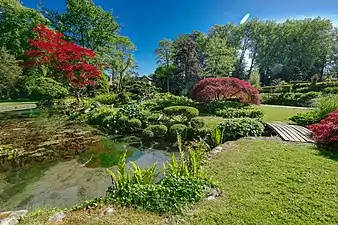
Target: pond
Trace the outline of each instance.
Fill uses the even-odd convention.
[[[68,207],[93,198],[104,196],[107,189],[111,184],[111,179],[106,171],[106,167],[116,171],[116,166],[121,155],[125,152],[127,156],[126,162],[134,161],[141,167],[145,168],[150,167],[153,163],[157,164],[159,169],[162,168],[163,163],[171,159],[171,154],[168,147],[158,145],[145,147],[136,137],[132,138],[119,139],[107,137],[103,137],[102,140],[92,145],[87,146],[83,151],[70,159],[47,162],[42,162],[17,171],[12,170],[0,173],[0,211],[24,209],[33,210],[42,207],[46,208],[63,207]],[[126,164],[130,167],[130,162]]]

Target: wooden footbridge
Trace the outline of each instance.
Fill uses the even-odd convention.
[[[273,123],[267,123],[267,126],[285,141],[297,142],[310,143],[314,143],[314,140],[313,140],[311,131],[304,127],[296,125],[281,124]]]

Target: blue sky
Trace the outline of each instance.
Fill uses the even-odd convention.
[[[169,1],[153,0],[94,0],[95,4],[102,6],[106,10],[113,10],[113,14],[118,17],[118,21],[122,26],[122,34],[130,37],[136,46],[137,50],[135,56],[139,66],[139,71],[141,75],[147,75],[153,72],[156,67],[156,63],[154,51],[158,43],[161,39],[168,38],[172,39],[183,33],[188,33],[194,30],[200,30],[206,33],[213,24],[224,24],[228,22],[238,23],[246,13],[250,13],[252,17],[258,17],[262,19],[271,19],[282,21],[288,18],[302,19],[308,17],[320,16],[332,19],[337,27],[338,25],[338,0],[173,0]],[[49,9],[63,11],[65,7],[65,0],[43,0],[43,4]],[[42,0],[23,0],[24,5],[33,8]]]

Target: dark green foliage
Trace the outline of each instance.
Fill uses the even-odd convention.
[[[171,137],[175,137],[176,139],[177,135],[182,135],[184,137],[186,136],[187,128],[187,126],[183,124],[175,124],[171,126],[169,130],[169,133]]]
[[[141,106],[137,104],[127,104],[122,106],[119,111],[121,113],[125,116],[129,118],[133,118],[142,119],[140,120],[144,119],[144,117],[145,115],[143,114]]]
[[[321,94],[317,92],[311,92],[307,93],[271,93],[261,94],[261,102],[264,104],[280,105],[293,106],[307,106],[311,105],[313,99],[317,98],[321,96]]]
[[[153,132],[154,133],[154,137],[157,138],[161,138],[165,136],[168,130],[166,126],[164,125],[150,125],[152,126],[148,126],[145,130],[149,130]]]
[[[206,103],[204,107],[205,112],[214,114],[216,111],[228,108],[241,108],[246,107],[250,104],[239,102],[241,101],[212,101],[214,102]]]
[[[119,93],[117,96],[117,100],[119,104],[125,104],[129,102],[130,100],[130,98],[127,92],[121,92],[123,93]]]
[[[306,127],[307,126],[315,123],[319,121],[318,115],[317,112],[313,111],[308,112],[303,114],[298,114],[290,118],[290,120],[294,122],[295,124]]]
[[[151,130],[147,129],[144,129],[142,132],[142,140],[147,140],[145,141],[150,140],[154,138],[154,134]]]
[[[205,123],[203,119],[201,118],[192,118],[190,121],[190,125],[192,128],[199,129],[203,127],[204,127]]]
[[[176,96],[172,94],[168,93],[158,93],[152,98],[147,100],[142,103],[144,108],[154,111],[158,111],[162,110],[167,107],[174,106],[191,106],[191,107],[195,106],[195,102],[188,98],[183,96]]]
[[[199,113],[198,109],[192,107],[182,106],[172,106],[164,109],[163,111],[165,115],[172,118],[177,117],[179,117],[178,121],[182,122],[183,123],[189,122],[193,117],[195,117],[199,115]]]
[[[319,82],[315,83],[298,83],[285,85],[275,86],[268,86],[262,87],[261,93],[279,93],[296,92],[305,93],[313,91],[318,92],[322,91],[329,87],[334,87],[338,86],[338,83],[336,82]]]
[[[201,128],[197,130],[197,135],[201,137],[201,138],[205,138],[206,136],[210,134],[211,131],[210,128],[208,128],[204,127],[206,128]]]
[[[106,107],[100,107],[102,108],[97,108],[88,113],[87,119],[89,124],[94,125],[104,125],[103,122],[105,118],[110,116],[114,116],[116,115],[116,111],[112,108]],[[111,122],[112,121],[111,118],[109,124],[112,125]],[[108,124],[107,122],[106,124]]]
[[[257,118],[262,119],[263,115],[264,115],[263,111],[257,108],[245,108],[241,109],[231,108],[226,108],[228,109],[218,110],[215,113],[215,115],[225,118],[239,118],[244,117],[253,118]]]
[[[161,117],[161,114],[159,113],[154,113],[150,114],[147,118],[148,123],[153,124],[158,124],[159,121]]]
[[[147,184],[143,185],[135,184],[128,184],[117,190],[109,189],[107,196],[108,196],[107,201],[112,204],[120,204],[126,206],[138,206],[151,211],[162,213],[170,212],[175,213],[181,212],[188,203],[196,202],[202,199],[205,195],[206,191],[203,187],[207,187],[208,183],[205,180],[197,178],[183,177],[167,176],[157,184]]]
[[[325,88],[323,91],[324,94],[338,94],[338,87],[327,87],[329,88]]]
[[[21,74],[22,74],[22,69],[20,66],[20,61],[17,61],[13,55],[9,54],[7,50],[4,47],[0,48],[0,100],[8,100],[15,90],[15,86],[17,83]]]
[[[110,94],[103,94],[95,96],[95,99],[94,97],[93,102],[98,102],[105,105],[111,105],[115,103],[116,103],[116,95],[112,93],[108,93]]]
[[[222,141],[226,141],[235,140],[242,137],[254,136],[258,136],[262,134],[264,130],[264,126],[259,120],[250,118],[234,118],[232,119],[225,119],[219,126],[223,132],[223,136],[224,140]]]
[[[39,77],[39,78],[31,80],[27,85],[27,91],[30,99],[39,100],[49,100],[65,98],[68,94],[69,96],[69,91],[58,82],[51,78],[45,77]]]
[[[142,126],[142,122],[138,119],[135,118],[127,120],[127,124],[128,128],[134,131],[135,131],[141,128]]]

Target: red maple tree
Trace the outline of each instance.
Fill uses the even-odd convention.
[[[258,104],[260,103],[259,98],[259,93],[257,89],[252,86],[249,82],[235,78],[206,78],[201,80],[195,85],[191,91],[190,96],[192,99],[201,102],[208,102],[220,100],[225,100],[236,99],[242,102],[249,103]]]
[[[320,121],[319,123],[308,126],[308,129],[312,131],[314,135],[315,141],[320,145],[336,148],[337,151],[338,149],[338,110],[336,110],[328,115],[328,117]]]
[[[95,52],[89,49],[87,49],[76,44],[65,40],[64,35],[41,24],[32,29],[36,32],[36,38],[27,40],[34,49],[27,51],[26,55],[29,59],[26,65],[29,66],[34,66],[43,65],[49,68],[52,73],[48,75],[53,78],[67,83],[75,93],[79,101],[83,90],[89,85],[94,85],[96,80],[100,77],[102,73],[96,66],[89,63],[89,61],[95,57]]]

